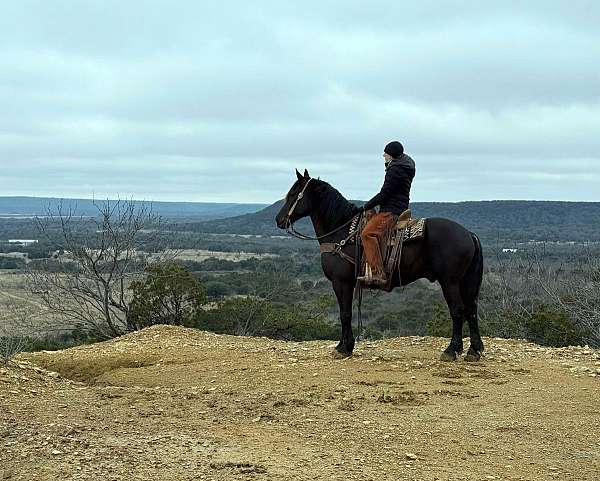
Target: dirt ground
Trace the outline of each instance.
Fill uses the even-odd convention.
[[[308,480],[600,480],[600,352],[585,348],[549,349],[518,341],[485,339],[487,350],[482,363],[442,363],[437,359],[447,340],[436,338],[404,338],[359,343],[354,357],[343,360],[332,359],[330,342],[287,343],[258,338],[238,338],[161,325],[109,342],[62,351],[23,355],[11,366],[0,369],[0,480]]]

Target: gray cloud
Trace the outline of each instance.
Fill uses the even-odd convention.
[[[203,2],[112,2],[26,1],[3,5],[0,20],[0,105],[0,179],[5,195],[133,195],[148,199],[238,201],[272,201],[286,193],[295,168],[308,167],[353,198],[367,198],[377,190],[382,179],[381,150],[387,140],[400,138],[419,166],[412,193],[415,200],[450,200],[508,198],[598,200],[597,187],[600,174],[600,72],[596,63],[600,55],[600,5],[591,1],[557,2],[355,2],[222,2],[208,6]]]

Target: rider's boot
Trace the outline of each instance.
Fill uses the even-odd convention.
[[[378,269],[372,269],[368,264],[366,270],[366,275],[357,277],[357,281],[366,284],[371,285],[382,286],[387,284],[387,280],[385,275],[382,270]]]

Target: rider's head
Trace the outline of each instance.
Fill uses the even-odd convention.
[[[393,159],[401,158],[404,152],[404,148],[402,144],[398,141],[393,141],[389,143],[388,143],[384,149],[384,154],[387,154]]]
[[[404,151],[403,145],[397,141],[392,141],[385,146],[383,156],[386,170],[390,164],[393,160],[398,158],[402,156]]]

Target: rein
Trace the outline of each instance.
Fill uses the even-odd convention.
[[[301,240],[321,240],[341,230],[347,226],[353,221],[361,214],[356,214],[343,224],[335,229],[327,233],[320,236],[309,236],[298,231],[294,228],[294,224],[290,221],[288,215],[288,226],[286,230],[289,234]]]

